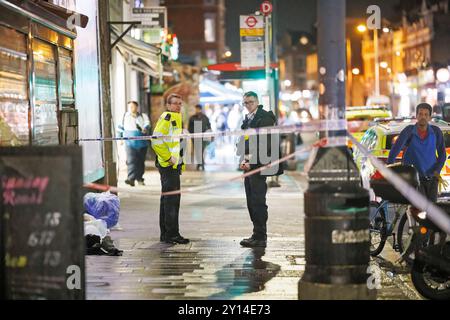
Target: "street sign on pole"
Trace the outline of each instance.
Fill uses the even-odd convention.
[[[167,7],[147,7],[145,8],[131,8],[130,17],[129,21],[140,21],[141,23],[138,27],[144,29],[159,28],[167,28]]]
[[[273,8],[271,3],[269,1],[265,1],[261,4],[260,8],[261,12],[266,16],[272,13]]]
[[[244,67],[264,67],[265,63],[264,36],[264,21],[262,16],[248,15],[241,15],[240,18],[240,28],[241,50],[241,65]]]
[[[167,28],[167,7],[154,7],[136,8],[130,7],[129,21],[137,21],[142,23],[135,27],[147,31],[147,37],[146,41],[150,43],[160,43],[163,30]]]

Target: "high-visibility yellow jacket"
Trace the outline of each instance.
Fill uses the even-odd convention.
[[[157,160],[161,167],[169,167],[169,161],[172,156],[177,160],[173,166],[174,170],[178,168],[178,165],[182,165],[182,170],[184,170],[183,158],[181,152],[181,139],[177,138],[162,138],[160,139],[152,139],[152,148],[155,152],[157,156]],[[153,135],[158,136],[170,136],[182,134],[182,118],[180,113],[170,112],[166,111],[161,115],[154,129]]]

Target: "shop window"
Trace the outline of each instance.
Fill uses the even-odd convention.
[[[25,145],[29,144],[29,126],[28,115],[29,105],[27,79],[27,55],[26,36],[14,30],[0,26],[0,146],[12,146]]]
[[[32,134],[32,143],[35,145],[55,145],[59,144],[59,131],[57,113],[57,93],[56,60],[55,47],[47,43],[37,40],[33,40],[33,54],[34,76],[33,82],[34,94],[34,106],[32,114],[33,131]]]
[[[72,55],[71,51],[59,48],[59,68],[60,76],[59,74],[60,96],[62,108],[75,108],[74,90],[73,69],[73,62]]]
[[[216,16],[215,14],[207,13],[209,14],[205,14],[204,23],[204,27],[205,41],[208,42],[215,42],[216,40]]]

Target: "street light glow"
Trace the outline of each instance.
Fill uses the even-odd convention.
[[[228,50],[229,51],[226,51],[224,55],[225,55],[226,58],[228,58],[232,56],[232,52]]]
[[[307,45],[309,43],[309,39],[305,36],[302,36],[299,41],[301,41],[299,42],[303,45]]]
[[[358,25],[357,28],[358,32],[363,33],[367,31],[367,27],[364,25]]]
[[[360,73],[360,72],[359,68],[354,68],[353,67],[352,72],[354,75],[359,75]]]
[[[383,61],[381,62],[380,63],[380,67],[384,69],[388,68],[388,63],[384,61]]]
[[[436,77],[439,82],[444,83],[448,82],[450,79],[450,73],[448,69],[449,68],[442,68],[438,70],[436,74]]]
[[[385,27],[381,30],[385,33],[389,33],[390,31],[390,29],[386,27]]]

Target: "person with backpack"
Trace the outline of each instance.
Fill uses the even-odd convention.
[[[149,144],[147,140],[126,140],[126,147],[128,175],[125,183],[134,187],[136,181],[141,185],[145,185],[143,176],[145,171],[145,160],[147,151]],[[139,104],[135,101],[131,101],[127,103],[128,111],[124,114],[121,125],[118,128],[118,133],[120,137],[130,137],[145,136],[150,134],[150,123],[147,114],[138,112]]]
[[[394,163],[397,156],[401,150],[406,149],[403,154],[402,163],[408,165],[412,165],[418,170],[420,181],[420,187],[419,191],[431,201],[435,203],[437,200],[439,183],[443,183],[440,173],[446,161],[446,152],[443,134],[440,128],[430,124],[432,113],[432,106],[426,103],[422,103],[416,106],[416,115],[417,123],[406,127],[402,130],[390,151],[387,162],[389,164]],[[419,210],[415,208],[411,209],[412,214],[417,215]]]
[[[267,184],[266,182],[267,176],[277,176],[283,174],[283,166],[278,164],[250,176],[246,177],[244,183],[248,209],[253,226],[253,232],[252,236],[241,241],[240,245],[244,247],[266,247],[267,241],[267,231],[268,209],[266,202]],[[279,135],[271,134],[260,134],[242,137],[238,143],[237,148],[237,155],[240,156],[240,169],[247,172],[252,171],[279,160],[280,155],[279,140]],[[276,118],[272,111],[265,111],[259,103],[258,97],[255,92],[250,91],[244,94],[243,103],[248,112],[241,127],[242,130],[274,126],[276,122]],[[273,149],[272,144],[278,146]]]

